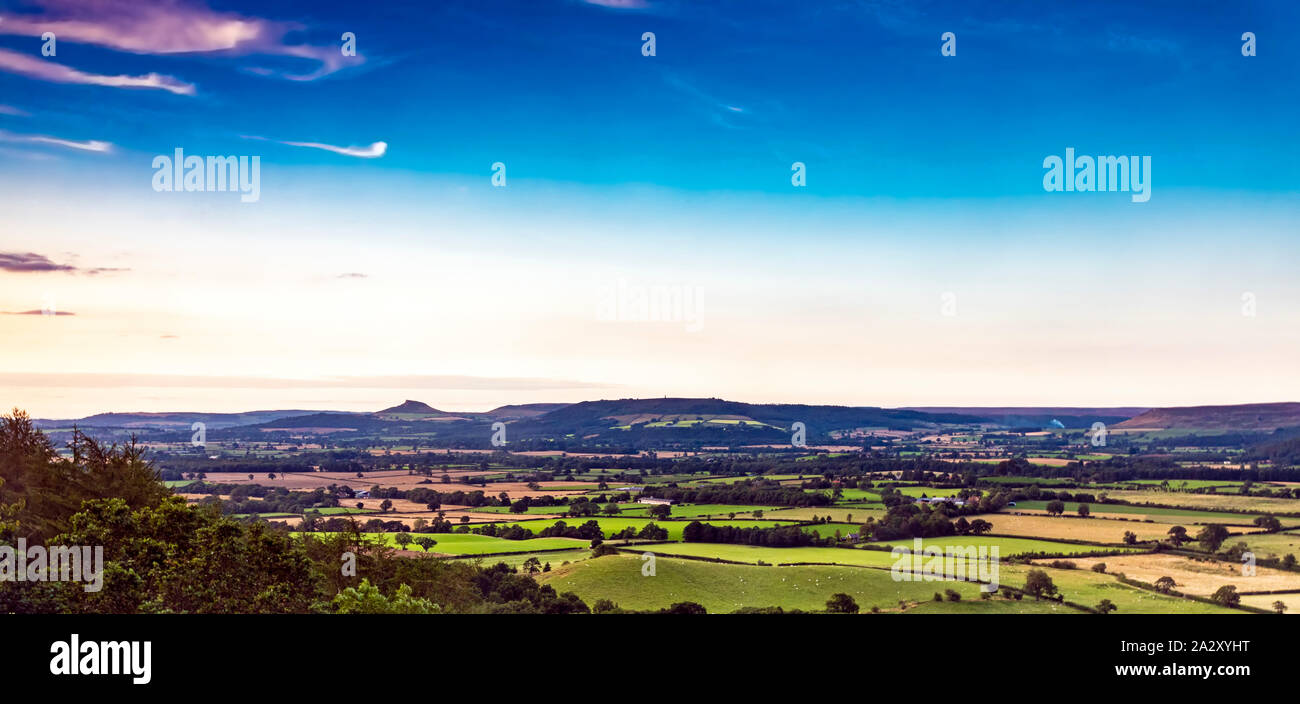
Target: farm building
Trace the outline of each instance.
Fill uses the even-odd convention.
[[[644,498],[638,499],[637,503],[645,504],[664,505],[672,505],[675,500],[648,497]]]

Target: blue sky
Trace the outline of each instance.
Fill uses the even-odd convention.
[[[464,375],[469,391],[429,384],[425,400],[446,406],[660,394],[869,404],[1156,404],[1282,400],[1300,390],[1276,383],[1300,348],[1296,335],[1297,134],[1300,6],[1290,2],[688,2],[660,0],[393,3],[309,2],[235,3],[37,0],[0,9],[0,201],[11,215],[0,251],[44,258],[0,270],[0,311],[25,312],[58,298],[75,316],[0,316],[0,328],[27,345],[0,388],[50,414],[99,409],[94,394],[75,387],[57,399],[22,379],[41,373],[297,377],[348,374]],[[591,319],[592,288],[614,280],[710,290],[709,323],[701,333],[636,322],[603,327]],[[261,201],[244,205],[228,194],[154,193],[150,160],[180,147],[189,155],[259,155]],[[1083,154],[1152,156],[1152,201],[1134,205],[1124,193],[1044,193],[1042,160],[1069,147]],[[181,384],[137,391],[139,407],[286,405],[270,395],[207,397]],[[349,395],[327,386],[292,405],[366,408],[393,395],[381,386]],[[956,320],[936,319],[939,297],[951,291],[963,302]],[[553,387],[498,388],[494,378],[554,380]],[[1259,296],[1259,315],[1242,322],[1241,295]],[[509,187],[491,188],[492,163],[506,164]],[[56,29],[57,54],[42,57],[41,32]],[[807,187],[791,187],[791,163],[807,164]],[[956,57],[940,56],[941,33],[956,33]],[[1257,34],[1257,56],[1242,57],[1242,32]],[[339,52],[343,32],[356,34],[358,57]],[[642,56],[642,33],[655,33],[656,56]],[[777,375],[792,359],[809,374]]]
[[[1040,187],[1033,173],[1044,156],[1073,146],[1086,153],[1150,153],[1159,163],[1159,186],[1252,190],[1283,190],[1296,177],[1294,151],[1277,147],[1294,137],[1296,47],[1283,30],[1300,19],[1294,3],[949,3],[648,2],[644,9],[618,10],[570,0],[478,2],[396,3],[380,14],[354,3],[277,3],[272,19],[302,24],[285,40],[337,46],[342,31],[355,32],[362,61],[317,80],[296,82],[252,75],[247,69],[304,70],[312,61],[281,56],[137,55],[69,41],[59,47],[58,60],[103,74],[161,72],[196,86],[193,97],[159,91],[98,89],[90,100],[83,85],[39,84],[22,75],[0,74],[0,94],[18,98],[45,131],[106,141],[153,155],[180,143],[204,154],[249,151],[240,134],[347,145],[384,140],[394,147],[381,168],[440,174],[480,174],[492,161],[505,161],[517,177],[593,185],[643,183],[689,190],[787,191],[790,162],[809,163],[809,188],[818,195],[880,195],[900,198],[1030,196]],[[285,147],[265,156],[282,163],[329,164],[332,157]],[[1245,27],[1263,35],[1258,56],[1243,61],[1239,49]],[[38,38],[6,35],[0,45],[14,51],[35,51]],[[957,33],[958,55],[944,59],[938,52],[942,30]],[[657,56],[642,57],[640,34],[656,32]],[[261,15],[260,4],[224,4],[213,9]]]

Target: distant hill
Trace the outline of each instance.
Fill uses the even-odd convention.
[[[1268,430],[1300,426],[1300,403],[1286,402],[1280,403],[1180,407],[1152,409],[1116,425],[1115,428],[1130,428],[1210,430]]]
[[[411,400],[407,400],[399,405],[378,411],[375,415],[427,415],[444,416],[449,414],[434,408],[422,402]]]
[[[69,428],[74,425],[85,428],[126,428],[175,430],[183,428],[187,431],[194,422],[203,422],[209,430],[265,423],[281,419],[314,414],[318,411],[302,410],[270,410],[238,413],[168,412],[149,413],[145,412],[103,413],[76,419],[38,419],[33,422],[40,429]]]
[[[571,405],[566,403],[535,403],[533,404],[517,404],[498,407],[480,415],[497,419],[512,419],[536,417]]]
[[[913,410],[927,413],[946,414],[980,417],[997,424],[1012,427],[1048,427],[1054,419],[1066,428],[1086,428],[1096,421],[1112,426],[1149,410],[1144,407],[909,407],[903,410]]]
[[[575,433],[602,431],[613,426],[654,425],[668,423],[680,426],[695,421],[740,425],[746,423],[760,424],[785,433],[794,422],[803,422],[811,434],[856,428],[874,428],[907,429],[932,426],[944,423],[971,423],[973,418],[951,414],[937,414],[898,409],[791,404],[753,404],[709,398],[656,398],[590,401],[568,405],[535,418],[537,426]]]

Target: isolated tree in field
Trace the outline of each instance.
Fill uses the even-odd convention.
[[[406,549],[409,544],[413,541],[412,537],[406,532],[401,532],[396,535],[394,540],[402,549]]]
[[[667,504],[655,504],[650,508],[649,513],[654,517],[662,520],[668,518],[671,513],[671,506]]]
[[[527,574],[535,574],[541,571],[541,565],[540,560],[536,557],[531,557],[523,563],[522,567]]]
[[[1080,503],[1077,508],[1077,512],[1080,517],[1088,517],[1090,514],[1090,508],[1088,504],[1084,503]]]
[[[1184,543],[1190,541],[1191,539],[1187,534],[1186,528],[1182,526],[1176,525],[1169,529],[1168,534],[1170,542],[1176,547],[1180,546]]]
[[[1051,578],[1044,570],[1030,570],[1027,575],[1025,586],[1023,591],[1032,595],[1037,599],[1047,596],[1049,597],[1056,595],[1058,591]]]
[[[268,476],[267,474],[268,479],[273,480],[277,477],[274,473],[268,473]]]
[[[990,532],[994,525],[984,519],[976,519],[970,522],[971,533],[975,535],[981,535]]]
[[[437,541],[431,538],[421,536],[423,537],[416,538],[414,542],[422,548],[426,552],[436,545]]]
[[[249,481],[251,482],[254,478],[254,475],[251,473],[250,472],[247,476]]]
[[[1103,599],[1095,608],[1100,614],[1107,614],[1117,610],[1118,607],[1113,604],[1110,599]]]
[[[1272,603],[1272,607],[1277,614],[1284,614],[1288,607],[1285,603],[1279,600]]]
[[[1224,606],[1233,607],[1240,605],[1240,597],[1234,585],[1224,585],[1217,590],[1211,597],[1214,602]]]
[[[1137,543],[1138,539],[1136,534],[1130,531],[1125,531],[1123,538],[1123,542],[1127,545],[1133,545]]]
[[[359,510],[363,510],[364,508],[364,503],[362,502],[357,502],[355,507]]]
[[[1224,526],[1215,524],[1205,526],[1197,535],[1197,540],[1204,549],[1210,552],[1216,551],[1228,536],[1228,531]]]
[[[1065,510],[1065,503],[1059,500],[1054,500],[1047,503],[1045,509],[1049,516],[1059,516],[1063,514]]]
[[[1292,569],[1296,566],[1297,560],[1294,554],[1289,553],[1282,558],[1282,565],[1288,569]]]
[[[1107,567],[1105,562],[1098,562],[1093,565],[1091,569],[1095,572],[1100,573],[1105,573]]]
[[[761,519],[764,514],[763,510],[759,509],[753,511],[753,517],[756,519]]]
[[[826,603],[826,608],[828,613],[840,613],[855,614],[859,612],[859,606],[850,594],[842,593],[835,593]]]
[[[1166,576],[1162,576],[1154,582],[1156,589],[1163,593],[1168,593],[1176,587],[1176,582],[1172,577]]]
[[[949,602],[959,602],[961,599],[961,594],[955,590],[951,589],[946,589],[945,594]]]
[[[613,516],[617,515],[621,513],[621,508],[615,503],[611,502],[604,506],[603,511],[606,515]]]
[[[393,507],[392,501],[389,499],[384,499],[380,506],[382,512],[386,512],[390,511]]]
[[[1261,527],[1264,531],[1274,532],[1281,529],[1281,523],[1277,518],[1271,515],[1258,516],[1254,521],[1254,525]]]

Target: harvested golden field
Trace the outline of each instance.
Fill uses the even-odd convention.
[[[1285,614],[1300,614],[1300,593],[1289,593],[1287,594],[1257,595],[1246,595],[1241,598],[1241,603],[1245,605],[1272,610],[1274,602],[1281,601],[1287,606]]]
[[[1067,516],[1051,517],[1044,514],[1036,515],[1016,515],[1001,513],[990,515],[977,516],[993,524],[992,534],[1057,539],[1079,540],[1108,543],[1122,543],[1125,532],[1134,532],[1141,541],[1167,538],[1168,530],[1175,524],[1165,523],[1152,523],[1094,518],[1083,518]]]
[[[1238,592],[1293,590],[1300,591],[1300,573],[1257,567],[1255,576],[1243,576],[1241,564],[1213,561],[1198,562],[1186,556],[1167,554],[1140,554],[1095,558],[1073,559],[1080,569],[1089,569],[1097,562],[1106,563],[1108,573],[1123,573],[1130,578],[1153,584],[1161,577],[1168,576],[1174,579],[1178,591],[1199,596],[1209,597],[1223,585],[1234,585]]]
[[[1156,504],[1236,512],[1261,513],[1300,513],[1300,500],[1245,496],[1229,494],[1198,494],[1175,492],[1131,491],[1119,490],[1106,492],[1110,498],[1136,504]]]

